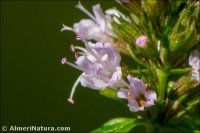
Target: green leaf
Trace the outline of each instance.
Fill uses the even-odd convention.
[[[135,127],[139,125],[141,125],[145,122],[141,119],[137,118],[114,118],[108,121],[99,128],[92,131],[92,133],[106,133],[121,132],[128,132]]]

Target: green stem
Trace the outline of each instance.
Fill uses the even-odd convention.
[[[147,65],[137,58],[136,56],[130,48],[128,46],[128,50],[131,56],[135,62],[144,67],[147,68]]]
[[[162,62],[165,68],[168,69],[170,66],[168,60],[167,61],[168,55],[168,49],[164,47],[161,47],[160,56]]]
[[[189,68],[177,69],[171,69],[170,72],[171,75],[179,74],[183,74],[191,71],[191,68],[187,67]]]
[[[150,120],[154,122],[159,116],[160,112],[161,109],[164,102],[165,95],[166,91],[167,84],[168,74],[164,71],[158,68],[157,68],[156,72],[158,77],[158,82],[159,80],[158,84],[159,83],[157,87],[158,89],[158,98],[156,106],[153,111],[152,116]]]
[[[138,75],[144,73],[148,72],[148,69],[142,69],[140,70],[131,70],[131,73]]]
[[[168,74],[165,72],[159,69],[158,68],[157,72],[159,83],[159,94],[158,101],[161,106],[163,104],[165,95],[167,83]]]

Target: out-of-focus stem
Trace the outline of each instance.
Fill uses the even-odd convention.
[[[128,46],[128,50],[133,60],[140,65],[146,68],[147,68],[147,65],[137,58],[136,56],[130,48]]]
[[[138,75],[139,74],[148,72],[148,70],[146,69],[143,69],[139,70],[131,70],[131,73]]]
[[[158,101],[160,105],[162,105],[164,101],[164,97],[165,95],[167,82],[168,74],[165,72],[159,69],[158,68],[157,72],[159,83],[159,94]]]
[[[188,68],[178,69],[171,69],[170,72],[171,75],[178,74],[183,74],[191,71],[191,68],[189,66]]]
[[[167,69],[169,68],[169,63],[167,59],[168,55],[168,49],[162,46],[161,48],[160,55],[161,60],[166,70]]]

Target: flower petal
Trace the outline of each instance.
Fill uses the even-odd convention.
[[[117,92],[117,96],[120,98],[128,99],[128,94],[129,90],[128,89],[124,89],[122,88]]]
[[[85,75],[82,76],[80,81],[82,86],[97,90],[103,89],[103,88],[107,87],[107,83],[100,79],[92,77]]]
[[[103,61],[107,63],[109,65],[114,68],[114,69],[120,65],[121,57],[119,53],[112,44],[108,43],[104,43],[104,44],[100,42],[96,43],[95,45],[90,43],[89,46],[90,48],[94,49],[95,53],[99,55],[100,57],[104,57],[102,56],[107,55],[108,57],[104,60]]]
[[[100,25],[102,31],[104,31],[106,27],[105,17],[103,12],[100,6],[100,4],[97,4],[93,6],[93,11],[96,18],[97,23]]]
[[[121,83],[118,81],[120,81],[122,76],[121,67],[117,67],[115,72],[113,74],[108,84],[108,86],[115,87],[113,88],[117,87],[115,88],[119,87],[122,87]]]
[[[80,70],[83,70],[86,74],[93,75],[95,76],[96,72],[99,68],[102,68],[102,65],[99,63],[95,63],[91,61],[85,56],[82,56],[78,57],[78,58],[75,63],[82,69]]]
[[[131,111],[135,112],[139,111],[143,111],[144,109],[144,107],[143,106],[139,106],[136,100],[135,99],[131,99],[130,101],[129,99],[128,107],[129,107]]]
[[[198,70],[200,69],[200,52],[197,50],[193,50],[190,55],[189,60],[189,64],[193,69]]]
[[[147,107],[151,106],[155,104],[154,102],[156,101],[157,97],[156,93],[153,91],[150,91],[146,92],[145,96],[146,100],[146,104],[145,107]]]
[[[145,92],[147,85],[146,85],[142,82],[143,81],[137,78],[134,78],[129,75],[127,77],[128,81],[129,79],[130,85],[130,89],[132,92],[132,93],[136,95],[137,98],[139,94],[137,93],[141,93],[143,96],[145,93]]]

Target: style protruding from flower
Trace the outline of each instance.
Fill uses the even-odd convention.
[[[192,68],[192,76],[196,81],[200,82],[200,52],[197,50],[193,50],[190,55],[189,60],[189,64]]]
[[[64,57],[61,61],[62,64],[66,64],[71,66],[83,72],[75,82],[71,92],[70,97],[68,100],[70,103],[74,103],[72,99],[76,88],[80,81],[82,86],[97,90],[103,89],[103,88],[107,87],[115,89],[118,87],[122,87],[123,86],[119,81],[121,80],[122,74],[120,65],[121,57],[119,53],[112,44],[108,43],[102,43],[100,42],[94,43],[83,41],[85,44],[85,48],[77,46],[71,45],[71,50],[79,55],[76,60],[75,64],[68,62],[66,58]],[[74,51],[79,50],[79,53]]]
[[[136,46],[140,47],[141,48],[146,48],[146,47],[148,40],[147,36],[141,35],[143,36],[138,37],[136,40]]]
[[[131,111],[135,112],[139,111],[143,111],[146,107],[152,106],[156,103],[153,103],[156,101],[157,97],[156,93],[153,90],[149,89],[149,87],[143,83],[140,79],[134,78],[129,75],[130,76],[127,76],[128,81],[129,79],[130,85],[127,85],[127,87],[128,89],[121,88],[118,92],[117,95],[119,98],[127,99],[128,101],[128,107],[129,107]]]

